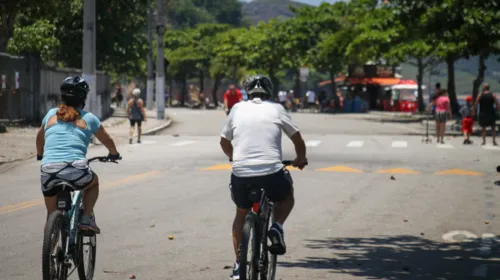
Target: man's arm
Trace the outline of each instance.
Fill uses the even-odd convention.
[[[282,129],[291,140],[294,145],[296,154],[296,158],[293,165],[299,167],[299,169],[303,169],[304,165],[307,161],[306,154],[306,146],[304,141],[298,128],[292,123],[290,115],[285,110],[281,105],[278,110],[280,110],[280,118],[282,125]]]
[[[232,119],[234,115],[235,111],[232,111],[229,115],[226,121],[226,123],[221,133],[220,145],[223,151],[226,155],[231,161],[233,158],[233,147],[231,142],[233,138],[232,123]]]
[[[493,96],[496,107],[496,111],[500,111],[500,104],[496,96],[494,94]]]
[[[220,145],[223,151],[230,160],[232,160],[233,156],[233,147],[231,141],[221,136]]]
[[[482,93],[476,98],[476,102],[475,100],[472,111],[472,113],[474,116],[477,110],[477,106],[482,95]]]

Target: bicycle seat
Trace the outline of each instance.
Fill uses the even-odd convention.
[[[76,190],[76,187],[71,183],[66,181],[62,181],[62,180],[58,182],[53,186],[60,190],[60,192],[65,191],[69,191],[71,192]]]

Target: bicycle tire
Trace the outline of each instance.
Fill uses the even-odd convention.
[[[92,280],[94,275],[95,266],[96,260],[96,234],[90,235],[85,235],[80,232],[78,237],[79,239],[78,244],[79,248],[78,265],[78,275],[80,280]],[[83,245],[84,238],[89,238],[89,258],[91,259],[84,260],[84,256],[83,254],[84,250]],[[85,263],[89,264],[87,270],[85,270]]]
[[[246,216],[243,229],[243,234],[242,239],[240,245],[240,280],[258,280],[258,271],[260,251],[260,222],[258,216],[254,212],[250,212]],[[249,244],[252,248],[252,254],[250,263],[248,259],[248,254]],[[247,268],[250,268],[250,277],[248,277]],[[247,266],[247,264],[251,264],[251,266]],[[253,238],[249,237],[253,236]]]
[[[64,217],[62,211],[57,210],[50,214],[46,224],[46,228],[44,234],[42,250],[42,274],[43,280],[54,280],[53,275],[54,271],[51,271],[52,263],[52,250],[55,244],[60,238],[62,241],[62,248],[58,247],[57,253],[56,254],[59,259],[58,261],[64,260],[65,241],[64,224]],[[56,279],[61,279],[61,272],[64,272],[63,266],[63,262],[60,262],[55,268]],[[52,236],[57,234],[59,238],[52,238]]]
[[[261,223],[265,224],[265,228],[262,232],[262,246],[263,250],[262,255],[264,259],[261,274],[261,280],[274,280],[275,278],[276,272],[277,256],[272,254],[268,251],[268,242],[267,233],[270,227],[274,221],[274,211],[271,211],[268,217]]]

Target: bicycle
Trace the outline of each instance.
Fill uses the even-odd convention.
[[[239,247],[240,261],[240,280],[274,280],[276,273],[277,255],[270,254],[268,250],[267,233],[271,225],[275,222],[274,211],[274,204],[267,197],[263,188],[255,185],[256,186],[249,186],[250,190],[249,198],[252,202],[252,209],[246,216],[243,229],[243,237]],[[283,161],[284,166],[292,166],[293,161]],[[250,246],[252,250],[252,254],[250,260],[248,260],[248,250]]]
[[[71,191],[74,187],[68,182],[59,183],[63,190],[57,194],[57,210],[51,213],[47,221],[43,242],[42,253],[42,268],[43,280],[66,280],[73,273],[75,269],[78,269],[78,275],[80,280],[92,280],[94,272],[96,256],[96,233],[79,230],[79,222],[83,214],[82,195],[82,191]],[[89,163],[97,160],[101,162],[117,162],[106,157],[95,157],[87,160]],[[83,256],[85,245],[89,245],[89,253],[86,262]],[[84,243],[84,238],[88,238],[88,242]],[[73,262],[74,268],[68,273],[72,266]],[[85,271],[85,262],[88,266]],[[58,247],[59,240],[62,242]]]

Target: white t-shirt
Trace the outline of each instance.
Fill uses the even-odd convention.
[[[297,127],[292,123],[290,116],[280,104],[255,98],[250,101],[237,103],[232,109],[229,115],[225,126],[220,136],[226,139],[232,141],[233,149],[233,158],[232,171],[235,176],[240,177],[254,177],[267,175],[276,173],[283,168],[282,159],[282,129],[289,138],[299,131]]]
[[[314,103],[315,101],[315,92],[310,90],[306,92],[307,99],[308,103]]]
[[[287,92],[285,91],[280,91],[279,94],[279,101],[281,102],[285,102],[287,97]]]

